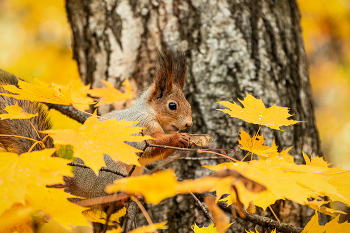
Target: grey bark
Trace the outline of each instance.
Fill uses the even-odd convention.
[[[97,87],[101,85],[98,79],[108,80],[117,86],[127,77],[131,77],[139,92],[145,89],[152,79],[157,51],[168,48],[178,48],[186,53],[188,69],[185,91],[186,96],[192,106],[194,126],[190,129],[190,133],[204,133],[215,137],[215,147],[236,149],[238,134],[241,128],[248,130],[253,134],[258,130],[258,126],[242,122],[217,111],[219,101],[234,101],[245,98],[245,92],[261,98],[268,107],[276,103],[279,106],[289,107],[294,119],[303,122],[290,127],[285,127],[283,131],[275,131],[262,126],[261,130],[270,145],[274,137],[280,149],[293,146],[291,152],[297,163],[303,163],[302,151],[309,155],[321,155],[319,137],[315,122],[310,86],[308,68],[300,23],[300,14],[296,0],[268,0],[264,1],[250,0],[161,0],[67,0],[68,17],[73,33],[73,46],[74,58],[78,63],[80,75],[84,83]],[[193,224],[201,225],[210,223],[192,197],[187,195],[179,195],[173,198],[169,198],[156,206],[146,206],[154,222],[168,221],[169,228],[168,232],[190,232]],[[272,207],[282,222],[304,227],[313,214],[312,210],[289,201],[279,201]],[[207,164],[216,164],[212,161],[186,161],[182,160],[172,164],[179,179],[197,178],[207,175],[208,171],[200,166]],[[242,232],[246,229],[254,228],[253,224],[236,218],[229,232]],[[269,210],[264,211],[260,210],[259,215],[273,217]],[[113,109],[106,107],[98,110],[102,114]],[[141,216],[137,224],[148,224]]]

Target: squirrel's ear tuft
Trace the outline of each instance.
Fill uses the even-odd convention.
[[[152,94],[152,98],[161,98],[166,95],[170,93],[172,91],[173,81],[172,77],[173,75],[173,57],[171,52],[170,51],[166,51],[165,53],[158,52],[157,61],[156,72],[154,81],[155,85],[155,89],[154,89]]]
[[[173,56],[173,67],[174,65],[173,72],[174,74],[173,79],[174,85],[176,85],[182,89],[184,88],[186,76],[186,59],[184,53],[180,51],[176,51],[176,52]]]

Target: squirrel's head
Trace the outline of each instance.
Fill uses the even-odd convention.
[[[192,126],[191,107],[190,105],[183,95],[182,91],[185,84],[186,72],[186,60],[184,54],[178,51],[174,52],[170,51],[166,51],[165,53],[158,53],[157,62],[157,67],[154,82],[149,99],[149,102],[156,113],[156,115],[161,126],[165,133],[174,133],[181,129],[185,129]]]

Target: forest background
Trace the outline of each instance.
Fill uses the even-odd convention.
[[[344,169],[350,169],[350,160],[344,153],[350,154],[350,91],[350,1],[342,0],[327,1],[323,0],[316,1],[308,0],[298,1],[302,17],[302,24],[304,40],[310,66],[310,79],[316,111],[316,119],[322,142],[322,149],[325,155],[325,160]],[[67,85],[74,79],[79,80],[77,64],[72,58],[71,43],[71,33],[66,14],[64,0],[49,1],[39,0],[35,1],[25,0],[0,0],[0,26],[2,33],[0,37],[0,67],[24,79],[29,80],[34,77],[49,83],[54,82],[58,84]],[[78,128],[80,124],[51,109],[51,113],[55,128]]]

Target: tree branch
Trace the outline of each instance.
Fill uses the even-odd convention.
[[[69,105],[62,105],[46,103],[49,109],[54,109],[58,111],[76,121],[82,124],[86,121],[89,116],[89,115],[86,114],[81,112]]]

